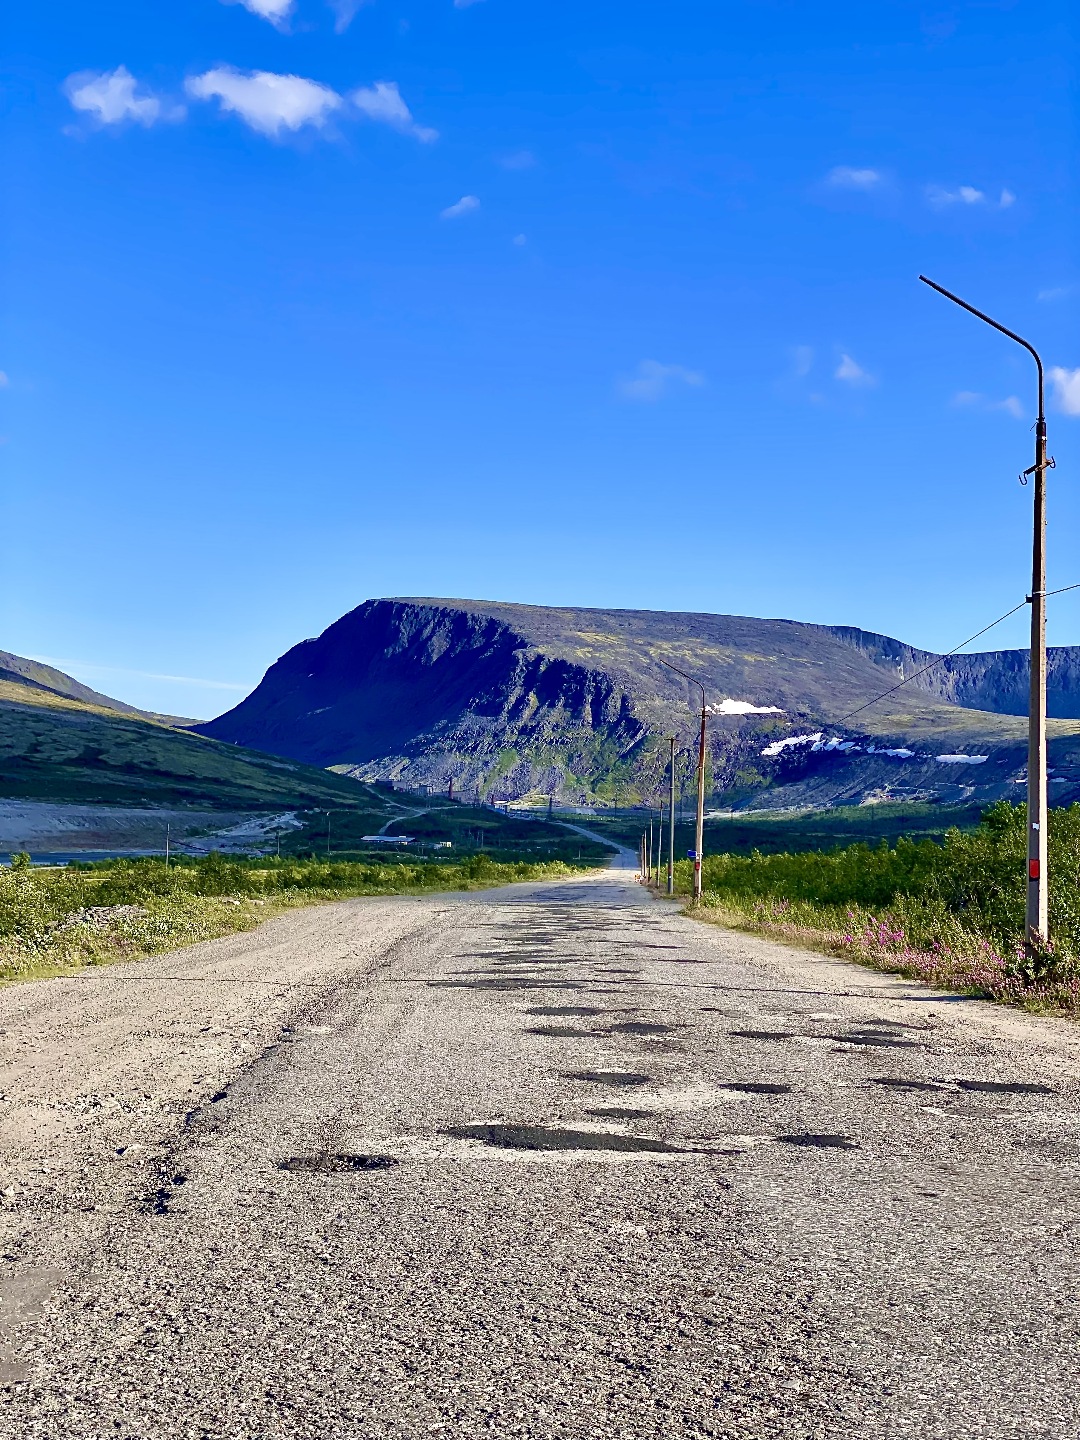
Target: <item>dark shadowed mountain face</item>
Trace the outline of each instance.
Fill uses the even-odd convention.
[[[893,786],[899,771],[919,790],[971,792],[975,764],[962,757],[970,750],[992,757],[996,789],[1012,783],[1024,735],[1026,667],[1023,651],[954,658],[865,711],[862,707],[935,658],[893,640],[854,629],[732,616],[536,607],[462,600],[370,600],[278,660],[247,700],[199,730],[204,734],[320,765],[346,767],[358,776],[443,785],[507,796],[555,794],[568,798],[635,798],[657,793],[667,733],[690,742],[696,693],[663,660],[701,679],[717,712],[711,724],[710,751],[714,791],[750,795],[772,786],[803,785],[821,770],[853,794]],[[1070,684],[1078,657],[1063,650],[1055,655],[1061,713],[1080,716],[1080,688]],[[940,753],[961,754],[961,760],[938,761]],[[979,772],[979,784],[990,783],[990,768]]]

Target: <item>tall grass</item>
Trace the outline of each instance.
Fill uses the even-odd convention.
[[[1026,884],[1026,818],[1024,809],[1002,802],[988,809],[976,830],[947,832],[942,843],[899,839],[894,846],[858,844],[830,852],[707,856],[703,863],[704,900],[713,915],[785,938],[813,943],[887,969],[998,998],[1080,1009],[1080,806],[1051,811],[1049,831],[1050,945],[1034,957],[1024,947]],[[677,865],[679,890],[688,894],[691,881],[689,864]]]
[[[559,861],[542,863],[499,863],[480,853],[458,864],[237,860],[213,854],[195,862],[165,864],[156,858],[52,869],[33,868],[21,857],[13,857],[12,868],[0,870],[0,981],[163,951],[249,928],[276,911],[344,897],[462,890],[573,873],[574,867]]]

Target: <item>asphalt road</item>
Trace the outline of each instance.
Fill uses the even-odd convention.
[[[653,900],[623,870],[579,881],[453,897],[352,902],[286,915],[254,933],[74,979],[37,982],[0,992],[0,1124],[4,1437],[245,1437],[653,1437],[1078,1437],[1078,1228],[1078,1031],[700,924]]]

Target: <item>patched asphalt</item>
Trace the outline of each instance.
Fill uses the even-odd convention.
[[[0,993],[5,1098],[25,1119],[0,1137],[18,1177],[3,1193],[3,1436],[40,1440],[307,1437],[591,1437],[1061,1437],[1080,1436],[1077,1181],[1080,1176],[1080,1046],[1071,1023],[1028,1017],[699,923],[650,898],[624,869],[585,879],[453,897],[350,903],[290,915],[254,934],[86,978],[87,1031],[79,1036],[79,992],[62,990],[66,1018],[52,1036],[46,980],[39,1005]],[[49,1119],[48,1056],[68,1083],[109,1097],[68,1129]],[[215,983],[250,987],[232,1024],[247,1040],[221,1048]],[[45,1037],[37,1049],[18,1028],[33,1023]]]

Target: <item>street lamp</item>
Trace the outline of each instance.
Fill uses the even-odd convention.
[[[706,720],[707,710],[704,685],[699,680],[657,656],[660,663],[694,684],[701,690],[701,702],[699,748],[697,775],[697,801],[693,881],[693,902],[699,903],[702,892],[702,867],[706,734]]]
[[[1031,609],[1029,731],[1027,781],[1027,860],[1026,949],[1030,957],[1045,949],[1048,939],[1046,696],[1047,666],[1046,656],[1045,471],[1054,467],[1054,459],[1047,459],[1046,424],[1044,410],[1044,371],[1040,355],[1028,341],[922,274],[919,280],[1025,348],[1036,362],[1038,377],[1038,413],[1035,429],[1035,463],[1020,477],[1025,484],[1027,475],[1034,477],[1033,551]]]

